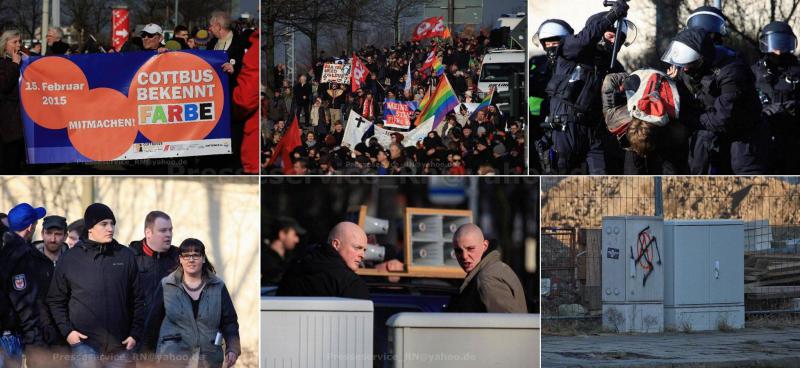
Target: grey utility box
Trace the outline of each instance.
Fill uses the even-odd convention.
[[[665,222],[664,226],[665,280],[664,310],[666,328],[687,331],[713,330],[744,327],[744,222],[737,220],[675,220]]]
[[[263,297],[261,301],[261,367],[268,368],[299,367],[338,367],[371,368],[373,359],[373,302],[365,300],[325,297]],[[243,321],[244,325],[256,321]]]
[[[539,368],[540,355],[540,314],[463,313],[411,313],[406,312],[393,315],[387,322],[389,340],[388,345],[392,368],[478,368],[495,367],[499,368],[514,367]]]
[[[603,329],[616,332],[662,332],[664,327],[663,314],[664,284],[664,265],[662,245],[663,241],[663,221],[662,217],[644,216],[609,216],[602,219],[602,283]]]

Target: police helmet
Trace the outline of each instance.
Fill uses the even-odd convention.
[[[793,53],[797,46],[797,39],[793,32],[792,28],[785,22],[779,21],[775,21],[770,23],[761,30],[759,38],[759,48],[762,53],[769,53],[777,50],[783,53]]]

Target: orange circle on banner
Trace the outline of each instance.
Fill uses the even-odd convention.
[[[112,160],[120,156],[130,148],[134,141],[138,131],[136,124],[136,109],[126,96],[116,90],[108,88],[95,88],[88,93],[75,105],[81,107],[81,111],[74,111],[69,114],[68,134],[71,142],[77,151],[91,160],[100,161]]]
[[[67,127],[68,121],[65,117],[72,110],[83,108],[76,102],[84,97],[89,89],[88,83],[84,73],[78,66],[68,59],[61,57],[45,57],[34,61],[26,68],[20,81],[20,97],[24,108],[28,115],[36,124],[49,129],[61,129]]]
[[[166,52],[150,59],[135,73],[131,83],[128,97],[136,106],[136,113],[139,131],[152,142],[196,140],[204,139],[215,127],[221,116],[225,101],[225,95],[220,78],[210,64],[201,58],[192,54],[183,52]]]

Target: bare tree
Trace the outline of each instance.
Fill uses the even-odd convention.
[[[358,22],[365,22],[369,20],[371,16],[375,14],[375,7],[372,0],[339,0],[334,11],[339,16],[333,20],[344,27],[346,31],[346,49],[348,53],[353,51],[353,40],[356,24]],[[369,31],[374,33],[374,30]]]
[[[293,27],[298,31],[306,35],[310,40],[310,59],[312,63],[318,55],[317,51],[320,32],[323,26],[335,23],[338,19],[339,15],[335,13],[335,7],[332,1],[326,0],[278,0],[274,6],[276,7],[276,20],[282,23]]]
[[[760,30],[767,24],[776,20],[792,23],[796,22],[798,15],[798,6],[800,6],[800,0],[762,0],[755,2],[751,0],[727,0],[722,2],[722,11],[728,19],[728,25],[731,35],[726,43],[748,59],[752,60],[759,57],[758,46],[758,38]],[[687,16],[693,9],[690,5],[698,6],[705,5],[705,2],[694,1],[689,3],[684,3],[683,9]]]
[[[16,14],[16,28],[18,28],[22,34],[23,38],[34,38],[38,35],[34,34],[37,27],[40,26],[41,14],[40,2],[36,1],[15,0],[12,4]]]
[[[110,8],[103,0],[66,0],[62,2],[62,7],[65,13],[72,21],[72,25],[79,34],[78,40],[79,48],[83,47],[89,34],[99,34],[102,29],[110,22]]]
[[[174,22],[174,0],[128,0],[128,4],[132,11],[132,19],[138,24],[156,23],[161,25],[166,28],[172,27]],[[222,0],[181,0],[178,10],[179,14],[179,23],[188,27],[191,29],[195,27],[202,28],[207,27],[207,20],[210,13],[216,10],[226,11],[230,12],[230,1]]]
[[[384,0],[379,6],[378,13],[380,16],[381,24],[391,27],[394,33],[394,40],[395,44],[399,44],[402,39],[402,32],[401,25],[403,21],[418,15],[423,6],[432,3],[434,0]]]
[[[268,96],[270,96],[274,87],[276,89],[280,87],[275,85],[275,77],[271,68],[275,66],[275,26],[278,16],[278,10],[283,0],[278,1],[267,1],[262,9],[262,42],[264,43],[265,57],[265,67],[264,74],[266,74],[266,85],[268,89]]]
[[[656,48],[655,57],[658,57],[666,51],[671,41],[679,31],[679,21],[678,19],[681,0],[652,0],[656,8]],[[658,60],[650,60],[654,62]]]

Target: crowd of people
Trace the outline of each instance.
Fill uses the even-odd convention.
[[[559,19],[549,19],[542,23],[534,37],[546,54],[533,59],[530,84],[532,107],[531,168],[534,173],[557,174],[796,174],[800,173],[800,155],[793,145],[800,137],[797,102],[800,98],[800,64],[797,57],[797,37],[787,22],[775,21],[762,28],[758,37],[760,57],[755,63],[748,63],[742,54],[728,45],[728,18],[717,8],[705,6],[696,9],[688,16],[685,29],[676,35],[661,58],[665,66],[663,70],[643,69],[628,74],[613,57],[636,29],[626,17],[630,6],[624,1],[617,1],[610,10],[590,16],[583,29],[576,33],[568,23]]]
[[[35,171],[33,167],[27,164],[18,84],[22,59],[38,56],[125,52],[154,52],[161,53],[173,50],[213,50],[226,51],[229,60],[220,67],[229,75],[229,83],[233,106],[231,120],[232,158],[225,158],[225,165],[209,161],[205,165],[233,167],[249,174],[259,174],[259,120],[258,111],[260,87],[259,74],[259,34],[252,19],[244,18],[233,20],[227,12],[215,11],[209,15],[207,29],[198,28],[190,31],[185,25],[179,25],[174,28],[172,38],[167,40],[161,26],[151,23],[144,26],[139,33],[134,35],[123,44],[118,51],[111,47],[105,47],[92,36],[81,46],[77,44],[71,45],[63,41],[63,30],[58,27],[49,27],[46,37],[47,45],[45,54],[41,55],[42,43],[35,40],[27,49],[21,45],[21,35],[19,30],[11,29],[5,30],[0,37],[0,46],[2,54],[0,61],[0,113],[5,119],[0,125],[0,172],[17,174]],[[247,53],[251,49],[257,51]]]
[[[353,89],[347,84],[322,82],[321,76],[325,63],[349,60],[351,56],[343,52],[338,57],[328,56],[323,49],[312,65],[294,81],[286,79],[286,65],[279,64],[272,69],[275,84],[268,87],[269,92],[262,104],[262,173],[319,174],[375,174],[380,175],[403,174],[526,174],[525,153],[526,140],[524,119],[503,114],[495,105],[471,115],[464,103],[480,103],[483,97],[478,95],[477,87],[482,57],[491,49],[488,31],[483,30],[476,35],[461,34],[452,38],[452,43],[411,41],[391,47],[381,48],[370,46],[358,50],[355,54],[365,64],[369,74],[365,82]],[[446,76],[460,104],[423,140],[414,145],[404,146],[404,131],[392,130],[392,143],[388,145],[366,135],[361,143],[351,145],[342,143],[349,114],[353,111],[384,129],[383,106],[385,99],[421,102],[431,86],[435,89],[438,81],[432,68],[420,70],[434,47],[438,53]],[[286,134],[296,115],[301,126],[301,143],[291,151],[292,168],[281,167],[284,163],[277,159],[272,166],[268,166],[280,141]],[[412,78],[408,87],[406,81],[410,64]],[[419,114],[418,109],[412,117],[412,123]]]
[[[22,202],[0,217],[0,365],[9,368],[26,367],[126,367],[139,366],[212,367],[233,366],[241,353],[238,319],[230,294],[206,254],[207,246],[199,239],[187,238],[177,246],[172,245],[173,226],[169,215],[161,211],[151,211],[144,218],[144,237],[124,247],[114,238],[116,221],[113,211],[105,204],[95,203],[86,208],[83,218],[68,225],[65,216],[47,215],[47,209]],[[41,242],[31,242],[42,219]]]

